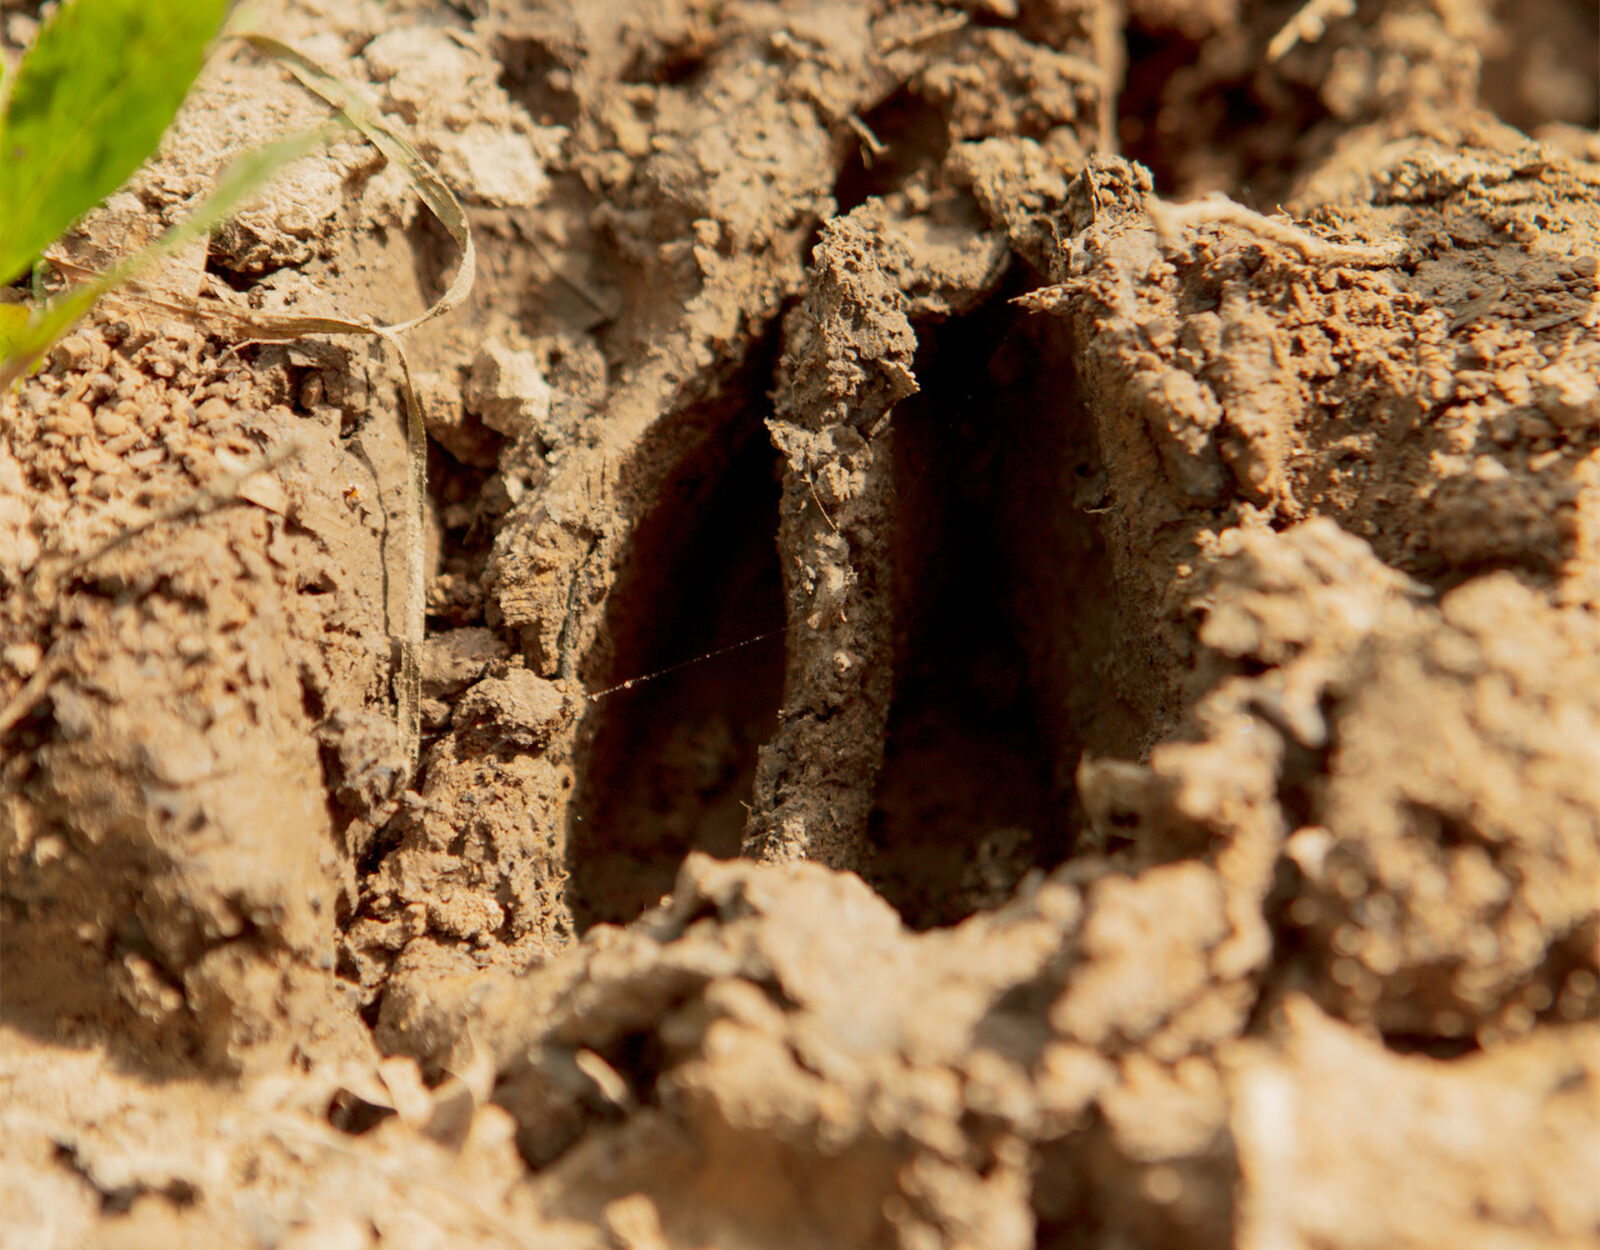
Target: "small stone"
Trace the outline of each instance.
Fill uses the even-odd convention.
[[[523,669],[515,669],[504,677],[483,680],[466,692],[456,707],[453,722],[458,731],[476,724],[485,724],[510,743],[538,751],[547,745],[569,714],[566,697],[556,684]]]
[[[69,437],[76,437],[89,434],[91,427],[91,409],[81,402],[74,402],[47,416],[41,421],[41,427],[45,432],[59,434]]]
[[[227,401],[219,397],[213,397],[204,401],[199,407],[197,416],[199,421],[204,424],[224,419],[231,413],[231,408]]]
[[[1580,431],[1600,426],[1600,384],[1592,374],[1568,364],[1557,364],[1538,373],[1540,410],[1557,426],[1566,431]]]
[[[126,418],[113,410],[103,409],[94,416],[94,426],[97,432],[104,438],[115,438],[126,432],[129,424]]]
[[[49,353],[52,366],[63,372],[77,369],[91,354],[91,344],[80,335],[71,335],[59,341]]]
[[[43,658],[42,648],[37,643],[27,642],[9,644],[0,651],[0,659],[15,673],[24,679],[31,677],[37,670]]]
[[[467,411],[479,417],[488,428],[514,438],[544,421],[549,417],[553,392],[541,373],[533,352],[514,350],[498,340],[490,340],[474,359],[470,375],[463,389],[463,400]]]
[[[509,654],[508,648],[490,629],[468,626],[429,637],[423,644],[418,660],[423,691],[427,696],[448,698],[459,694],[484,676],[492,663],[506,659]]]

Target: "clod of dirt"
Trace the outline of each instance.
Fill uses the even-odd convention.
[[[171,324],[152,334],[103,317],[83,328],[58,363],[25,384],[7,425],[11,463],[26,464],[35,488],[34,547],[11,547],[10,637],[39,649],[55,678],[44,701],[14,729],[7,769],[7,955],[32,971],[7,978],[7,1011],[43,1030],[108,1027],[175,1059],[197,1051],[224,1068],[264,1042],[277,1063],[297,1032],[339,1031],[339,991],[329,980],[341,886],[348,879],[327,809],[312,706],[359,708],[374,676],[375,619],[347,570],[376,553],[375,536],[324,499],[342,457],[309,447],[271,472],[278,508],[245,503],[198,519],[182,515],[98,555],[107,538],[154,517],[239,463],[303,438],[300,420],[261,393],[261,383],[199,333]]]
[[[549,418],[552,390],[541,374],[531,353],[510,351],[504,344],[491,342],[474,359],[462,396],[467,411],[479,417],[490,428],[502,434],[515,437],[522,435]]]
[[[1260,530],[1225,533],[1200,641],[1246,670],[1223,678],[1195,708],[1204,740],[1156,747],[1146,771],[1120,770],[1094,778],[1094,814],[1158,858],[1220,836],[1229,826],[1219,761],[1237,758],[1241,739],[1259,741],[1276,761],[1274,826],[1288,831],[1280,905],[1283,984],[1311,994],[1328,1010],[1412,1046],[1449,1042],[1467,1035],[1526,1035],[1540,1018],[1578,1020],[1591,1009],[1586,988],[1599,955],[1594,899],[1600,898],[1600,795],[1593,792],[1600,749],[1600,672],[1590,673],[1598,639],[1585,611],[1556,611],[1507,573],[1480,579],[1445,596],[1436,606],[1325,519],[1278,537]]]

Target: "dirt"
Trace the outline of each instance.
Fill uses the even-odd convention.
[[[1308,5],[1197,0],[974,0],[967,4],[300,0],[258,20],[368,94],[466,202],[480,261],[469,304],[406,338],[431,441],[424,550],[407,552],[402,377],[392,348],[352,335],[253,343],[206,307],[404,320],[440,294],[460,259],[399,170],[354,135],[295,166],[238,220],[81,324],[0,408],[1,1246],[285,1247],[1237,1247],[1590,1246],[1600,1235],[1600,31],[1589,3],[1404,0]],[[271,61],[226,43],[151,165],[61,244],[61,259],[93,268],[183,216],[234,153],[326,114]],[[395,696],[407,561],[427,563],[421,753],[410,755]],[[7,13],[8,56],[30,37],[35,8]]]

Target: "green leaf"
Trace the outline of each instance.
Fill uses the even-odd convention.
[[[191,216],[168,230],[159,240],[120,262],[102,275],[64,291],[49,302],[30,308],[25,305],[0,305],[0,389],[28,374],[54,341],[108,291],[131,280],[155,262],[218,223],[286,165],[320,147],[343,128],[332,124],[288,137],[268,147],[241,155],[224,170],[212,195]]]
[[[30,309],[25,305],[9,304],[0,306],[0,362],[21,354],[25,344],[30,318]]]
[[[98,283],[72,287],[46,305],[33,308],[21,305],[0,305],[0,389],[33,372],[54,342],[80,317],[87,312],[101,293]]]
[[[47,22],[12,77],[4,118],[0,118],[0,286],[16,279],[33,258],[81,216],[121,185],[153,152],[201,68],[209,44],[226,14],[227,0],[69,0]]]

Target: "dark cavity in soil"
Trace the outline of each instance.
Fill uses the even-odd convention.
[[[691,849],[726,858],[737,857],[753,785],[757,748],[773,734],[782,692],[784,600],[776,543],[780,492],[773,449],[757,414],[763,410],[759,389],[729,388],[708,424],[710,432],[659,492],[657,510],[640,526],[601,635],[615,643],[611,661],[603,672],[584,674],[592,691],[645,675],[637,685],[605,695],[589,709],[593,730],[579,741],[577,796],[569,839],[573,914],[582,930],[598,922],[626,923],[671,891],[678,866]]]
[[[918,173],[932,174],[944,160],[949,146],[945,119],[938,108],[908,89],[900,89],[862,117],[863,124],[883,147],[874,154],[863,140],[854,145],[833,187],[837,216],[845,216],[873,196],[883,196],[901,188]]]
[[[1127,738],[1125,715],[1106,694],[1105,668],[1115,617],[1108,564],[1091,508],[1102,490],[1098,452],[1073,394],[1068,343],[1051,321],[1019,314],[1009,301],[1028,284],[1019,273],[972,313],[941,326],[922,326],[916,368],[921,393],[898,406],[892,419],[897,481],[897,680],[871,833],[874,845],[873,884],[915,928],[941,926],[1002,902],[1029,869],[1055,867],[1072,852],[1078,821],[1071,779],[1086,742],[1102,750]],[[1063,494],[1079,506],[1062,508]]]

